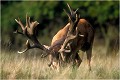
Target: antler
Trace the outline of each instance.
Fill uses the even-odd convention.
[[[27,16],[27,13],[26,16],[26,26],[24,27],[20,19],[18,17],[18,21],[16,18],[15,20],[20,26],[21,27],[23,32],[19,32],[17,29],[14,33],[16,33],[21,34],[26,36],[30,39],[28,40],[27,39],[26,45],[26,49],[20,52],[18,50],[18,53],[23,53],[30,49],[34,48],[38,48],[48,53],[49,53],[49,50],[42,45],[38,40],[36,36],[36,34],[37,28],[36,28],[39,23],[37,21],[31,22],[30,21],[30,17]],[[33,45],[30,45],[29,40],[31,40],[33,43]]]
[[[18,21],[16,18],[15,20],[20,26],[22,29],[23,31],[25,29],[19,17],[18,16]]]
[[[70,13],[69,13],[64,9],[63,9],[65,13],[66,13],[70,20],[72,20],[76,18],[76,14],[79,8],[77,8],[74,12],[73,10],[67,2],[67,5],[69,9]]]
[[[26,42],[26,46],[27,48],[23,51],[22,52],[18,51],[18,53],[21,53],[19,54],[26,52],[27,50],[31,48],[31,47],[28,39]]]
[[[69,30],[67,34],[67,36],[60,50],[59,51],[61,54],[61,56],[64,62],[64,59],[63,52],[66,52],[66,48],[65,50],[66,47],[69,43],[70,42],[74,39],[79,35],[79,36],[84,37],[84,35],[79,34],[77,27],[77,25],[79,21],[80,16],[77,14],[78,8],[74,11],[73,10],[67,2],[67,5],[70,11],[70,14],[64,9],[65,12],[69,18],[70,22]],[[75,32],[75,36],[74,34]],[[70,49],[70,51],[71,51],[71,50]]]
[[[69,32],[72,33],[75,31],[77,24],[80,18],[80,16],[81,15],[77,14],[77,12],[79,8],[78,8],[74,11],[67,2],[67,5],[69,9],[70,13],[68,12],[64,9],[63,8],[64,11],[67,15],[69,19],[70,23]]]

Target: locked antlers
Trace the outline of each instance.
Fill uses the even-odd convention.
[[[64,8],[64,10],[67,15],[69,19],[70,25],[69,30],[67,34],[67,36],[60,50],[59,51],[61,55],[63,62],[65,60],[65,56],[63,56],[64,52],[66,52],[66,49],[65,49],[67,45],[71,42],[72,42],[73,39],[77,38],[78,35],[82,37],[84,37],[84,35],[79,34],[78,28],[77,25],[79,21],[80,17],[80,16],[78,13],[77,15],[78,7],[74,12],[73,9],[72,10],[70,6],[67,2],[67,5],[69,9],[70,13],[68,13]],[[74,35],[74,33],[75,33],[75,34]],[[71,50],[70,49],[70,51],[71,51]]]

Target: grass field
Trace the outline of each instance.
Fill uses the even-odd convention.
[[[92,71],[90,72],[89,73],[86,59],[86,54],[83,55],[83,61],[81,65],[77,70],[73,70],[68,66],[64,68],[62,68],[60,72],[55,71],[51,69],[47,66],[48,62],[48,60],[47,58],[43,59],[35,55],[29,56],[34,53],[32,53],[29,51],[26,53],[22,54],[18,54],[14,52],[10,51],[12,52],[1,51],[0,60],[1,61],[0,64],[1,68],[0,77],[2,79],[95,79],[93,80],[100,79],[119,79],[120,70],[119,63],[119,55],[114,56],[110,57],[106,57],[105,53],[104,52],[104,48],[102,47],[96,47],[98,48],[94,48],[93,53],[92,61],[91,63],[92,67]],[[28,57],[25,57],[25,54],[29,54]]]

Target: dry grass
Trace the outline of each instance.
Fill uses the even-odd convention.
[[[114,57],[105,57],[104,52],[103,48],[93,48],[96,50],[93,50],[93,56],[91,64],[92,64],[92,71],[90,72],[88,71],[88,67],[86,61],[86,56],[84,53],[83,60],[83,61],[80,67],[76,70],[72,70],[70,66],[65,67],[67,68],[62,68],[60,72],[58,72],[54,71],[47,66],[48,61],[46,60],[48,59],[40,59],[39,57],[35,56],[29,56],[28,58],[24,57],[25,55],[30,53],[20,54],[15,53],[11,52],[8,52],[2,51],[0,58],[1,62],[0,61],[1,70],[0,74],[1,76],[0,78],[3,79],[119,79],[119,76],[120,72],[118,62],[119,64],[119,58],[118,56],[113,58]]]

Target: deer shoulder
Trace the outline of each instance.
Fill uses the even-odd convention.
[[[62,39],[65,39],[66,36],[69,28],[70,23],[68,23],[65,27],[58,31],[56,35],[54,36],[52,40],[51,45],[53,45],[55,41]]]
[[[53,38],[52,40],[50,49],[51,49],[55,48],[53,49],[57,51],[61,48],[61,46],[63,43],[66,37],[70,24],[69,22],[67,25],[57,32],[57,33]]]

